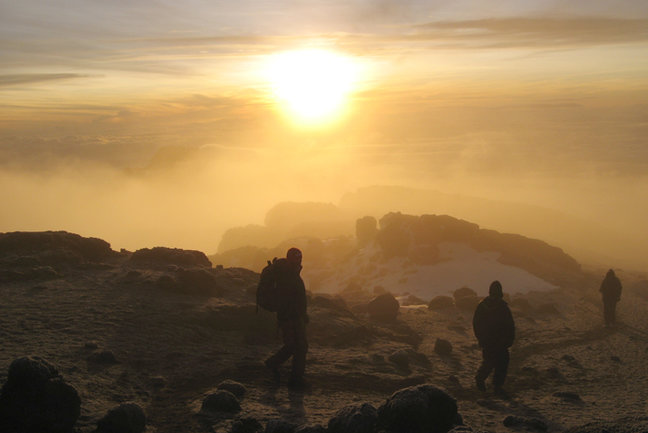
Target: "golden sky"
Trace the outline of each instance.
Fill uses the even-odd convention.
[[[0,219],[0,231],[62,229],[103,237],[114,245],[132,248],[161,244],[214,251],[221,232],[232,224],[260,223],[267,208],[280,200],[338,201],[343,193],[372,184],[395,184],[532,204],[560,210],[648,240],[648,27],[648,3],[642,0],[544,1],[414,0],[346,1],[198,1],[0,0],[0,190],[5,198]],[[320,49],[351,62],[355,76],[335,121],[307,127],[280,104],[268,68],[281,53]],[[330,70],[321,79],[307,69],[324,95]]]

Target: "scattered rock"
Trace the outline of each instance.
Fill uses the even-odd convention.
[[[452,352],[452,344],[448,341],[444,339],[438,338],[437,339],[434,348],[435,353],[436,353],[441,356],[450,356]]]
[[[146,417],[141,407],[134,403],[124,403],[115,408],[111,409],[106,415],[97,422],[97,426],[96,433],[141,433],[145,431],[146,427]]]
[[[572,356],[567,354],[563,356],[562,355],[561,360],[565,361],[570,367],[582,369],[583,368],[581,364]]]
[[[200,412],[203,413],[223,412],[230,413],[237,413],[242,409],[236,396],[229,391],[225,390],[219,390],[207,396],[203,401]]]
[[[265,433],[294,433],[297,427],[295,424],[284,420],[270,420],[266,426]]]
[[[366,403],[355,405],[349,405],[339,410],[328,422],[328,433],[374,433],[378,417],[378,412],[371,404]]]
[[[413,295],[409,295],[401,301],[403,306],[420,305],[426,305],[425,301],[420,298]]]
[[[468,287],[463,287],[454,291],[453,294],[455,301],[460,298],[467,297],[476,297],[478,296],[476,292],[472,289]]]
[[[92,363],[99,364],[108,365],[117,364],[118,361],[112,351],[104,350],[106,351],[101,351],[93,353],[87,357],[87,361]]]
[[[558,392],[554,392],[552,395],[555,397],[562,399],[563,401],[572,402],[581,402],[582,400],[578,394],[574,392],[564,391],[560,391]]]
[[[409,358],[408,353],[404,350],[399,350],[389,355],[388,360],[398,368],[401,370],[408,371],[410,370],[409,363]]]
[[[239,400],[243,398],[247,391],[247,389],[241,384],[233,380],[227,379],[220,383],[216,388],[228,391],[235,395]]]
[[[431,385],[420,385],[413,387],[405,388],[393,393],[378,410],[378,426],[392,433],[445,433],[455,425],[459,419],[456,400],[443,391]]]
[[[436,311],[450,309],[454,307],[454,301],[452,297],[448,296],[435,296],[428,304],[428,309]]]
[[[537,418],[529,418],[511,415],[506,417],[503,421],[503,425],[507,427],[512,428],[520,427],[529,429],[542,431],[546,431],[548,427],[545,422]]]
[[[250,417],[242,418],[235,421],[232,425],[231,429],[231,433],[258,433],[262,431],[263,427],[257,419]]]
[[[40,357],[23,357],[13,361],[9,368],[7,379],[0,392],[0,429],[28,433],[71,433],[80,413],[80,397],[74,388],[63,381],[56,368]]]
[[[620,363],[622,362],[620,358],[617,356],[611,356],[611,358],[610,359],[615,362]]]
[[[98,349],[98,344],[95,342],[87,342],[86,344],[85,342],[84,348],[88,350],[94,350]]]
[[[398,302],[392,294],[388,293],[377,296],[368,303],[367,307],[369,315],[372,320],[383,321],[391,321],[395,320],[400,307]]]

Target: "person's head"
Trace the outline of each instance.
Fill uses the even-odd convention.
[[[607,276],[615,276],[615,274],[613,270],[614,269],[609,269],[607,273]]]
[[[495,280],[490,284],[489,291],[489,296],[495,297],[498,298],[503,298],[503,294],[502,287],[501,283],[499,281]]]
[[[287,252],[286,256],[287,260],[291,265],[295,265],[296,266],[301,265],[302,257],[302,253],[298,248],[292,247]]]

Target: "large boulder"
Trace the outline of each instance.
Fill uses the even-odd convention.
[[[157,267],[166,267],[170,265],[174,265],[184,267],[202,267],[211,268],[211,263],[205,254],[201,251],[162,247],[155,247],[150,249],[146,248],[135,251],[130,258],[129,262],[134,265],[139,265]]]
[[[395,297],[391,293],[386,293],[376,297],[369,302],[367,306],[367,310],[371,319],[378,321],[392,321],[396,319],[400,306]]]
[[[97,426],[96,433],[141,433],[145,431],[146,427],[146,417],[141,407],[134,403],[124,403],[108,411],[106,415],[97,422]]]
[[[464,286],[458,289],[453,292],[453,296],[455,300],[460,298],[467,297],[476,297],[477,293],[472,289]]]
[[[378,426],[390,433],[447,433],[454,425],[459,423],[460,417],[457,411],[456,400],[442,390],[431,385],[426,384],[402,389],[392,394],[378,410]]]
[[[328,421],[328,433],[374,433],[378,417],[377,410],[369,403],[355,405],[350,405],[341,409]]]
[[[14,360],[10,365],[7,379],[0,392],[0,431],[14,430],[25,433],[71,433],[80,413],[80,399],[76,390],[71,386],[65,383],[56,368],[40,357],[24,357]]]

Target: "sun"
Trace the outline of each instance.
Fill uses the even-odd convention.
[[[302,124],[311,125],[321,124],[333,120],[341,115],[356,81],[357,67],[351,58],[326,50],[311,49],[290,51],[273,55],[270,60],[268,70],[270,83],[274,97],[281,103],[283,109],[295,120]]]

